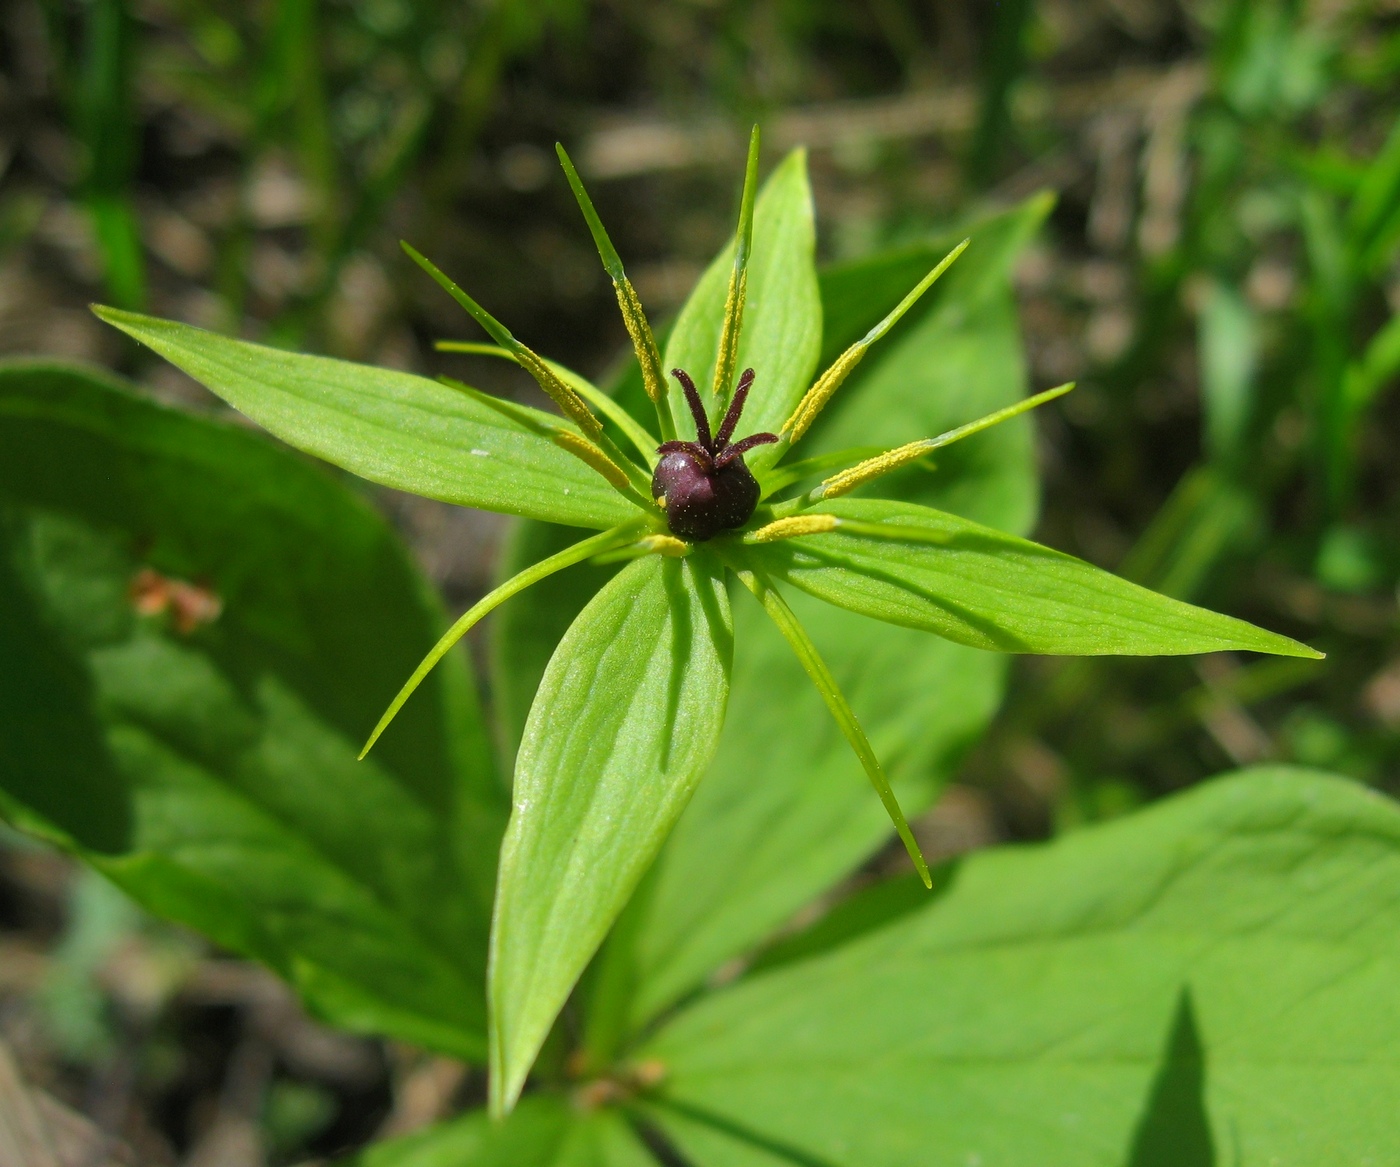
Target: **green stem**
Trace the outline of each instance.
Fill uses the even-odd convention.
[[[933,885],[927,865],[875,752],[830,670],[796,616],[768,579],[760,573],[731,564],[739,578],[758,600],[788,642],[860,761],[892,821],[925,886],[931,890]]]
[[[425,656],[383,714],[358,757],[363,759],[425,677],[450,649],[479,621],[506,600],[552,574],[635,538],[639,524],[629,522],[584,540],[522,571],[493,590],[460,617]]]

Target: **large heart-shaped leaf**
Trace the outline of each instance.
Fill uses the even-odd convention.
[[[1348,781],[1279,767],[1217,781],[1110,825],[1084,830],[1051,844],[987,851],[962,862],[947,893],[924,909],[837,951],[761,974],[682,1012],[637,1054],[663,1061],[668,1075],[655,1116],[699,1167],[739,1162],[722,1149],[735,1140],[781,1162],[849,1166],[1117,1167],[1152,1164],[1270,1163],[1285,1167],[1394,1162],[1400,1155],[1394,1099],[1400,1084],[1400,806]]]
[[[807,177],[805,151],[791,152],[764,184],[755,206],[753,245],[748,271],[747,297],[736,369],[754,368],[756,376],[744,413],[739,437],[757,431],[777,431],[811,383],[822,339],[821,303],[814,260],[815,238],[811,192]],[[733,241],[710,264],[678,316],[666,344],[663,365],[668,372],[676,366],[690,373],[702,390],[709,390],[715,367],[729,281],[734,262]],[[677,385],[671,384],[671,408],[681,428],[693,436],[689,411]],[[750,464],[762,464],[761,451],[749,458]],[[703,395],[712,413],[714,408],[707,391]]]
[[[562,1098],[550,1095],[528,1097],[504,1122],[491,1121],[481,1109],[419,1133],[378,1143],[344,1163],[341,1167],[655,1167],[655,1162],[627,1123],[614,1110],[579,1111]]]
[[[98,315],[162,355],[246,415],[289,444],[375,482],[442,501],[572,525],[607,528],[635,517],[636,509],[588,467],[522,421],[506,415],[453,388],[408,373],[264,347],[174,322],[103,307]],[[513,405],[516,415],[556,427],[565,425],[562,419]]]
[[[492,1103],[499,1111],[514,1102],[543,1040],[571,989],[679,816],[714,753],[725,711],[732,647],[728,598],[717,561],[699,551],[684,561],[649,556],[626,567],[595,596],[561,640],[536,694],[516,760],[512,815],[502,844],[492,936],[490,983]]]
[[[810,682],[772,624],[746,596],[736,603],[736,665],[729,719],[713,766],[608,952],[592,1008],[593,1042],[601,1055],[701,982],[718,966],[752,948],[795,912],[857,866],[889,837],[890,823]],[[1010,265],[1048,208],[1040,198],[972,228],[973,244],[940,284],[859,367],[795,457],[869,443],[895,443],[950,428],[1022,397],[1026,377],[1008,284]],[[790,600],[847,694],[891,776],[902,805],[911,812],[926,806],[995,710],[1004,676],[1003,659],[881,623],[793,595]],[[1029,425],[1017,421],[969,440],[934,474],[918,470],[880,483],[898,496],[936,503],[1010,530],[1025,530],[1034,514],[1035,490]],[[950,249],[946,240],[832,271],[823,278],[828,358],[864,332]]]
[[[0,796],[11,820],[81,853],[143,903],[273,967],[298,987],[313,1010],[329,1020],[479,1058],[485,1051],[484,969],[494,853],[505,811],[466,669],[458,656],[446,661],[386,736],[372,763],[355,763],[356,747],[390,695],[441,630],[442,613],[389,527],[358,497],[317,467],[251,433],[158,407],[87,371],[62,366],[23,364],[0,368],[0,634]]]

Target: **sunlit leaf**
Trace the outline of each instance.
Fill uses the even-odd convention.
[[[444,385],[407,373],[263,347],[170,321],[102,308],[99,316],[149,346],[284,441],[372,481],[447,502],[574,525],[607,528],[632,518],[637,512],[604,479],[541,434]],[[557,426],[560,419],[539,415]]]
[[[745,596],[735,609],[736,653],[731,709],[715,762],[658,860],[647,887],[606,949],[598,993],[589,1010],[594,1040],[602,1051],[701,984],[712,971],[752,948],[879,848],[891,834],[890,823],[810,682],[766,617]],[[857,370],[793,456],[872,442],[893,445],[917,435],[942,432],[1024,396],[1026,376],[1008,280],[1011,264],[1049,207],[1038,197],[1011,212],[968,226],[974,244]],[[829,606],[787,588],[786,596],[827,660],[883,762],[902,806],[912,814],[927,804],[996,710],[1006,659]],[[1034,516],[1036,490],[1029,424],[1021,418],[941,452],[938,473],[910,470],[881,480],[879,489],[1015,531],[1025,531]],[[866,331],[963,236],[959,234],[835,269],[823,276],[825,362]]]
[[[1400,807],[1348,781],[1280,767],[1217,781],[1110,825],[1078,832],[1051,844],[983,852],[963,862],[944,896],[851,944],[750,978],[681,1012],[634,1056],[661,1059],[668,1073],[653,1115],[700,1167],[727,1165],[730,1139],[785,1161],[841,1167],[966,1167],[1118,1167],[1149,1164],[1276,1163],[1290,1165],[1387,1162],[1400,1155],[1393,1101],[1400,1074]],[[710,1146],[690,1135],[695,1126],[711,1128]]]
[[[1073,557],[952,515],[911,504],[880,500],[839,499],[815,509],[882,534],[835,532],[745,548],[745,555],[762,570],[831,603],[880,620],[928,631],[974,647],[1019,653],[1157,655],[1243,650],[1320,658],[1319,653],[1288,638],[1144,589]]]
[[[712,756],[724,718],[732,644],[728,599],[714,560],[701,553],[682,561],[650,556],[629,565],[602,589],[564,635],[541,682],[517,753],[512,816],[502,845],[492,937],[490,983],[492,1102],[498,1111],[514,1101],[537,1052],[567,995],[683,809]]]

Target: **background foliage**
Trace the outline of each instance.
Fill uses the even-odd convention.
[[[1326,665],[1216,657],[1177,661],[1004,661],[884,629],[849,637],[872,666],[850,681],[853,700],[892,715],[872,732],[913,805],[928,804],[950,774],[956,783],[918,825],[927,848],[944,856],[995,840],[1043,838],[1177,791],[1232,765],[1289,761],[1327,768],[1393,791],[1400,739],[1394,371],[1400,363],[1396,278],[1400,32],[1389,4],[1041,0],[1012,3],[745,4],[293,2],[258,4],[16,1],[2,17],[0,349],[84,357],[136,376],[161,398],[212,411],[207,395],[93,324],[81,306],[95,297],[257,337],[419,371],[447,371],[534,401],[510,370],[432,353],[433,338],[463,334],[453,311],[398,256],[399,235],[426,246],[532,345],[601,378],[624,341],[603,276],[548,154],[556,137],[574,149],[649,307],[676,307],[728,231],[743,121],[762,117],[774,150],[811,143],[829,356],[882,310],[871,287],[905,288],[953,228],[1050,187],[1059,199],[1014,268],[1016,291],[910,321],[861,394],[891,393],[888,441],[941,428],[943,416],[911,418],[897,396],[905,368],[936,368],[935,402],[962,420],[982,407],[958,344],[1013,361],[1018,321],[1034,388],[1075,376],[1083,386],[1039,421],[1044,498],[1036,537],[1163,590],[1286,631],[1329,651]],[[480,1082],[409,1048],[341,1047],[338,1072],[277,1016],[267,984],[140,922],[16,841],[7,852],[5,980],[16,1003],[6,1030],[34,1075],[76,1100],[95,1098],[153,1163],[194,1155],[241,1122],[278,1161],[355,1146],[383,1121],[402,1131],[474,1095]],[[637,1017],[599,1021],[592,1049],[681,996],[856,866],[842,895],[895,870],[896,857],[864,858],[884,828],[864,789],[803,759],[776,757],[769,701],[727,729],[716,777],[764,771],[774,829],[738,828],[721,782],[707,782],[635,913],[665,923],[609,951],[596,987],[640,976]],[[337,610],[359,651],[409,659],[439,617],[367,508],[302,497],[227,517],[229,553],[257,530],[268,543],[220,580],[227,621],[246,620],[284,686],[281,696],[240,692],[248,744],[336,729],[351,738],[374,696],[344,686],[354,664],[326,655]],[[175,651],[147,629],[111,623],[132,569],[184,578],[179,538],[127,551],[32,510],[68,508],[54,496],[24,499],[22,547],[66,596],[86,654]],[[551,531],[373,491],[454,609],[488,587],[496,557],[528,561],[550,545]],[[510,751],[552,637],[527,605],[504,609],[478,659],[494,654],[488,733]],[[1030,464],[969,448],[935,480],[944,506],[1011,530],[1036,522]],[[372,800],[416,800],[438,812],[454,798],[453,760],[482,743],[444,741],[432,766],[384,756]],[[360,558],[301,585],[277,572],[277,542],[316,522],[342,533]],[[301,628],[258,628],[257,591],[274,581],[340,597]],[[117,855],[143,826],[139,790],[71,836],[95,854]],[[168,633],[210,694],[253,666]],[[735,668],[736,707],[788,683],[758,648]],[[74,490],[23,441],[7,448],[6,480]],[[898,686],[958,696],[937,726],[900,719]],[[236,945],[230,922],[189,921],[280,968],[292,967],[274,936]],[[1210,1005],[1162,998],[1189,1069],[1192,1029]],[[395,588],[418,626],[411,634],[359,617]],[[102,497],[103,520],[178,532],[178,516],[141,517]],[[163,712],[164,732],[198,738],[197,706]],[[104,706],[100,715],[150,735],[151,709]],[[354,855],[360,886],[415,878]],[[239,814],[258,809],[256,766],[235,776]],[[677,1146],[705,1138],[676,1113],[661,1120]],[[828,449],[851,443],[837,411],[815,441]],[[686,1096],[695,1107],[719,1105],[699,1067]],[[994,709],[1008,663],[1010,692],[987,736],[966,754]],[[707,815],[731,854],[691,840]],[[714,887],[683,916],[675,888]],[[823,648],[837,663],[845,634],[834,620]],[[462,912],[471,915],[473,873],[462,871]],[[622,1138],[603,1119],[582,1141]],[[810,831],[832,839],[830,853],[810,855]],[[1026,242],[1033,223],[992,226]],[[539,1140],[564,1140],[543,1110]],[[321,866],[298,879],[345,879]]]

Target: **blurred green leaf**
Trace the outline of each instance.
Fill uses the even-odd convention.
[[[140,308],[145,298],[145,271],[139,229],[130,195],[139,153],[139,125],[133,106],[135,52],[132,22],[125,0],[93,0],[84,7],[83,65],[74,96],[76,129],[86,155],[85,196],[103,266],[105,284],[112,298],[124,308]]]
[[[1196,596],[1225,557],[1257,545],[1262,526],[1259,503],[1236,478],[1207,463],[1185,473],[1119,568],[1118,575],[1176,599],[1191,600]]]
[[[639,1054],[661,1059],[669,1071],[653,1114],[702,1167],[731,1162],[690,1139],[669,1113],[761,1151],[790,1148],[786,1161],[841,1167],[990,1164],[1031,1167],[1203,1166],[1213,1162],[1308,1164],[1383,1161],[1400,1154],[1391,1101],[1400,1078],[1400,949],[1394,940],[1400,925],[1400,808],[1353,783],[1310,772],[1279,768],[1251,771],[1213,783],[1108,825],[1080,830],[1052,844],[984,852],[965,860],[945,897],[841,950],[747,979],[676,1016]]]
[[[505,1121],[493,1121],[481,1110],[421,1132],[375,1144],[349,1160],[341,1160],[341,1167],[655,1167],[655,1161],[616,1111],[580,1112],[559,1097],[536,1095],[525,1099]]]
[[[80,853],[142,904],[270,965],[296,986],[314,1012],[336,1023],[480,1058],[485,1047],[484,971],[494,852],[505,814],[468,675],[459,656],[447,660],[387,735],[373,763],[356,764],[356,747],[391,693],[443,628],[442,613],[391,530],[364,502],[314,466],[244,431],[180,414],[137,398],[103,377],[73,367],[26,363],[0,367],[0,588],[19,603],[0,605],[6,669],[0,672],[0,799],[15,823]]]
[[[746,560],[830,603],[882,620],[932,632],[957,642],[999,651],[1064,655],[1163,655],[1242,650],[1311,657],[1322,655],[1293,640],[1150,591],[1065,554],[931,508],[883,500],[837,499],[806,513],[831,513],[846,521],[911,531],[910,539],[835,532],[745,548]]]
[[[589,1012],[590,1046],[600,1056],[701,983],[716,967],[756,946],[800,909],[868,858],[890,836],[890,823],[802,667],[762,611],[746,595],[735,605],[736,657],[729,716],[714,763],[605,954]],[[1026,375],[1009,285],[1010,266],[1050,206],[1038,196],[1014,210],[971,225],[950,238],[973,235],[969,251],[856,370],[793,457],[870,443],[886,446],[945,430],[1024,396]],[[788,594],[787,598],[834,673],[884,764],[900,803],[911,814],[931,803],[947,775],[989,721],[1001,696],[1005,659]],[[1029,424],[1021,418],[943,451],[938,473],[917,470],[882,480],[879,487],[895,496],[930,502],[1012,530],[1026,530],[1034,516],[1036,491]],[[836,268],[822,277],[827,359],[879,320],[950,248],[947,238]]]
[[[1348,407],[1353,415],[1359,415],[1400,372],[1400,315],[1393,315],[1379,331],[1371,338],[1359,360],[1354,362],[1347,372],[1346,392]]]
[[[1367,166],[1347,213],[1346,230],[1352,247],[1358,259],[1370,267],[1383,258],[1379,253],[1391,233],[1385,228],[1400,215],[1400,119],[1396,119],[1384,144]]]
[[[401,372],[263,347],[173,322],[102,308],[99,316],[161,354],[284,441],[370,480],[448,502],[580,526],[606,528],[635,517],[637,511],[596,473],[533,429],[449,387]],[[567,424],[556,417],[513,404],[513,411],[556,427]]]
[[[597,594],[560,641],[536,695],[516,760],[513,812],[502,844],[490,963],[492,1109],[506,1109],[515,1101],[536,1054],[569,992],[679,816],[713,755],[725,713],[733,635],[719,564],[701,551],[682,561],[649,556],[626,567]]]
[[[1257,327],[1253,312],[1238,290],[1219,282],[1213,282],[1201,310],[1199,321],[1200,374],[1205,416],[1206,444],[1212,459],[1219,463],[1227,463],[1238,453],[1251,416],[1253,384],[1258,357]]]
[[[814,259],[815,233],[805,151],[793,151],[766,180],[759,194],[754,215],[753,249],[748,268],[747,300],[736,368],[755,368],[755,381],[743,414],[740,436],[759,431],[777,432],[812,381],[822,337],[821,305]],[[663,369],[681,368],[691,374],[706,399],[715,366],[729,280],[734,264],[733,240],[709,266],[681,310],[664,348]],[[677,385],[671,384],[671,408],[683,434],[694,435],[689,410]],[[764,465],[761,451],[746,459],[754,468]]]

